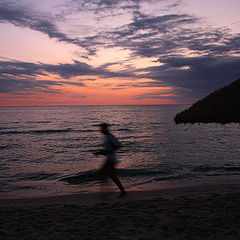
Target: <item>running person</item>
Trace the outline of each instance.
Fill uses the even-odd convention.
[[[97,155],[102,155],[106,156],[106,159],[99,171],[102,178],[102,179],[106,179],[108,176],[115,183],[121,192],[120,196],[122,196],[126,195],[126,192],[120,181],[116,175],[115,168],[117,161],[116,155],[115,151],[123,146],[121,144],[114,135],[110,133],[109,129],[109,125],[107,123],[103,123],[101,124],[100,125],[100,132],[104,135],[103,140],[103,150],[100,150],[94,153],[97,157]]]

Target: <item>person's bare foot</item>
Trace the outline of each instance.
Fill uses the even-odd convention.
[[[127,193],[126,191],[122,191],[119,196],[120,197],[124,197],[128,194]]]

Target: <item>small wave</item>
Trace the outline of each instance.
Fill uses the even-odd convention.
[[[32,174],[26,173],[21,173],[16,175],[11,178],[24,181],[34,181],[45,180],[45,179],[49,180],[53,180],[59,178],[60,174],[58,173],[51,173],[41,172],[38,172],[34,173],[30,173]]]
[[[96,132],[96,130],[92,129],[83,129],[81,130],[77,130],[75,131],[84,132]]]
[[[3,193],[7,193],[16,191],[29,190],[43,190],[43,188],[39,186],[24,185],[18,186],[20,185],[10,184],[6,183],[6,184],[2,186],[0,184],[0,192]]]
[[[3,186],[4,187],[8,185],[8,182],[5,182],[1,180],[0,183],[0,190]]]
[[[53,123],[50,121],[28,121],[25,123]]]
[[[93,125],[92,126],[96,127],[100,127],[101,123],[102,122],[95,121],[95,119],[91,118],[86,118],[84,119],[92,120],[98,123],[91,124]],[[112,123],[111,122],[110,127],[113,126],[117,126],[117,124]]]
[[[21,131],[0,131],[0,135],[6,135],[29,134],[50,134],[65,133],[76,132],[85,133],[92,132],[96,132],[95,130],[89,129],[78,130],[76,129],[69,128],[65,129],[54,129],[38,130]]]
[[[194,177],[193,175],[189,173],[190,174],[181,174],[168,176],[158,177],[153,179],[152,181],[155,182],[155,181],[157,182],[164,181],[175,180],[179,180],[186,179]]]
[[[162,122],[154,122],[150,123],[150,125],[164,125],[164,123]]]
[[[219,167],[216,167],[208,165],[202,165],[198,166],[192,169],[193,172],[205,172],[214,171],[219,169]]]
[[[95,123],[97,124],[92,124],[93,127],[100,127],[100,123]],[[88,119],[87,117],[86,119]]]
[[[161,174],[169,174],[172,172],[169,170],[165,170],[167,171],[162,170],[154,171],[156,170],[142,169],[144,168],[140,169],[127,169],[119,168],[121,169],[117,169],[118,174],[123,177],[128,177],[145,176],[151,176]]]
[[[9,130],[7,131],[11,130],[12,132],[12,129],[18,129],[18,127],[9,126],[7,127],[0,127],[0,131],[3,130]]]
[[[81,184],[86,183],[90,181],[95,181],[99,180],[98,172],[95,168],[95,170],[85,171],[87,172],[81,172],[76,175],[70,176],[60,179],[60,181],[63,181],[68,183],[69,184]]]
[[[70,184],[81,184],[86,183],[92,181],[98,181],[99,179],[98,170],[94,169],[96,170],[85,171],[87,172],[81,172],[75,175],[68,176],[61,179],[59,180],[66,182]],[[144,169],[117,169],[117,171],[118,175],[122,178],[127,177],[134,177],[141,176],[139,177],[151,176],[155,176],[159,174],[169,174],[169,170],[168,172],[162,171],[155,171]]]
[[[57,133],[67,132],[71,132],[74,131],[70,128],[66,128],[68,129],[56,129],[42,130],[36,130],[32,131],[32,133],[41,134]]]
[[[121,128],[117,129],[114,129],[115,132],[132,132],[133,130],[126,128]]]
[[[214,167],[216,166],[206,165],[202,165],[195,167],[193,170],[193,172],[199,172],[204,173],[216,171],[222,171],[233,172],[240,171],[240,166],[218,166]]]
[[[232,173],[208,173],[205,175],[211,177],[218,176],[239,176],[240,174],[240,173],[234,172],[230,172]]]
[[[24,131],[18,130],[20,131],[16,130],[2,131],[1,130],[5,130],[4,129],[0,129],[0,134],[1,135],[9,135],[26,134],[48,134],[65,133],[73,132],[88,133],[92,133],[97,131],[94,129],[77,129],[67,128],[65,129],[53,129],[35,130],[28,130]],[[119,131],[127,131],[129,130],[123,129],[117,130]]]
[[[1,135],[20,134],[43,134],[60,133],[65,133],[75,131],[75,130],[70,129],[72,128],[68,128],[66,129],[54,129],[38,130],[22,131],[1,131],[0,134]]]
[[[9,167],[5,164],[3,163],[2,165],[0,162],[0,179],[5,177],[4,176],[5,171],[9,169]],[[1,179],[0,181],[1,183]]]
[[[232,172],[233,171],[240,171],[240,167],[223,167],[223,170]]]
[[[9,146],[7,145],[2,145],[1,147],[0,145],[0,150],[9,148]]]

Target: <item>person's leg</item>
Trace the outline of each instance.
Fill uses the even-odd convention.
[[[126,194],[126,192],[124,188],[121,183],[121,182],[118,178],[115,173],[115,163],[111,163],[109,166],[109,176],[112,180],[117,186],[121,192],[121,194],[122,196]]]
[[[108,182],[108,164],[106,160],[101,166],[97,173],[99,182],[99,185],[100,195],[99,195],[101,198],[105,196],[104,193],[106,190],[106,185]]]
[[[109,162],[105,161],[100,168],[97,173],[100,180],[102,181],[106,181],[108,174],[108,163]]]
[[[120,181],[116,176],[112,175],[110,177],[112,180],[117,186],[121,192],[121,195],[125,195],[126,193],[126,192],[122,185]]]

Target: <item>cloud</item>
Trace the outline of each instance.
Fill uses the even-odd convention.
[[[168,6],[167,4],[167,8],[170,9],[178,7],[183,5],[184,3],[184,1],[182,0],[176,0],[178,1],[174,1],[174,2],[169,4]]]
[[[53,65],[47,64],[42,66],[42,68],[46,70],[48,72],[57,74],[64,78],[69,78],[75,76],[94,75],[96,75],[96,70],[88,64],[74,60],[75,61],[71,64],[61,64]]]
[[[75,81],[70,80],[73,77],[94,76],[108,78],[118,77],[119,78],[144,79],[149,79],[152,81],[131,82],[122,84],[120,83],[111,90],[127,88],[144,88],[174,87],[167,93],[162,94],[158,92],[137,96],[135,97],[140,99],[149,98],[166,98],[178,100],[189,99],[194,99],[202,97],[218,88],[222,87],[239,78],[240,74],[240,61],[239,57],[229,56],[218,56],[206,55],[194,57],[187,57],[180,55],[167,55],[159,58],[160,66],[143,68],[140,70],[147,73],[135,75],[136,69],[132,69],[128,71],[115,72],[106,70],[107,67],[116,64],[114,63],[105,64],[99,67],[95,68],[87,64],[75,60],[70,64],[48,64],[4,61],[0,62],[0,93],[6,93],[29,92],[33,91],[37,92],[58,93],[61,91],[52,88],[64,85],[71,85],[85,87],[83,81],[89,78],[83,78],[83,80]],[[60,81],[50,80],[38,80],[39,76],[46,76],[49,74],[56,74],[65,79]],[[96,78],[90,78],[91,81]]]
[[[200,27],[199,23],[200,19],[188,14],[168,14],[160,16],[155,16],[147,15],[139,11],[135,11],[131,23],[118,27],[108,31],[103,31],[94,36],[88,37],[82,40],[82,46],[90,52],[95,53],[97,48],[100,47],[111,48],[116,47],[131,50],[131,57],[158,57],[173,54],[186,54],[186,52],[191,52],[199,55],[208,54],[220,54],[239,53],[240,45],[240,34],[232,34],[229,30],[225,29],[210,27]]]
[[[153,4],[155,4],[159,5],[159,3],[162,3],[162,10],[167,10],[172,9],[178,7],[183,4],[183,0],[86,0],[68,0],[66,4],[65,5],[65,13],[68,12],[74,13],[79,12],[93,12],[96,14],[103,16],[110,16],[115,13],[123,13],[130,12],[143,9],[143,5],[147,4],[151,6],[157,6]]]
[[[57,16],[55,18],[46,14],[37,11],[25,5],[23,5],[6,1],[2,1],[0,5],[0,22],[7,23],[11,23],[18,27],[25,27],[34,30],[38,31],[45,34],[50,38],[54,38],[59,41],[77,45],[81,48],[81,41],[76,38],[71,38],[59,30],[56,24]]]
[[[98,17],[103,15],[115,14],[128,10],[132,15],[132,20],[127,24],[110,29],[101,30],[96,34],[79,39],[70,37],[57,28],[57,18],[44,14],[15,2],[2,1],[0,7],[0,22],[8,22],[20,27],[26,27],[43,33],[62,42],[74,44],[88,51],[88,56],[96,54],[99,48],[119,48],[131,51],[129,60],[134,61],[135,58],[155,58],[160,66],[149,67],[138,69],[129,68],[119,71],[108,71],[108,67],[117,63],[113,62],[95,68],[89,64],[75,60],[71,63],[52,64],[30,63],[3,59],[0,63],[0,92],[11,92],[32,91],[60,93],[52,87],[62,86],[66,84],[84,87],[83,81],[71,81],[72,77],[82,77],[86,76],[85,80],[93,80],[97,77],[110,78],[129,78],[133,79],[146,78],[151,80],[143,83],[133,82],[123,85],[119,84],[116,89],[127,87],[163,87],[170,86],[176,89],[166,95],[160,92],[150,93],[136,97],[142,98],[173,98],[177,100],[201,97],[214,90],[240,77],[240,62],[239,58],[240,50],[240,34],[233,34],[227,29],[201,26],[200,19],[188,14],[164,14],[157,16],[145,12],[141,3],[157,3],[157,0],[90,0],[86,1],[80,0],[68,1],[69,9],[78,13],[84,11],[92,12]],[[65,80],[60,81],[38,80],[39,75],[44,76],[50,74],[56,74]],[[183,1],[174,1],[169,3],[168,8],[177,7]],[[138,74],[141,72],[149,72],[144,74]]]
[[[54,64],[32,63],[16,61],[0,61],[0,93],[15,93],[24,91],[27,93],[31,91],[35,91],[49,93],[58,93],[61,91],[51,88],[54,86],[71,85],[85,87],[84,81],[93,81],[97,79],[93,78],[85,78],[78,81],[72,81],[71,78],[74,77],[91,76],[95,76],[107,78],[118,77],[135,77],[134,73],[125,71],[121,72],[114,72],[106,70],[106,69],[110,64],[105,65],[95,68],[85,63],[74,60],[72,64]],[[46,77],[50,74],[56,74],[60,76],[63,80],[39,80],[39,77]]]
[[[238,41],[240,36],[239,34],[233,35],[225,29],[210,28],[206,29],[200,27],[196,25],[199,20],[192,16],[184,14],[179,15],[177,14],[168,15],[153,17],[146,16],[139,18],[135,18],[134,22],[123,27],[117,31],[113,31],[109,36],[113,41],[115,46],[129,49],[132,51],[132,55],[143,57],[157,57],[172,54],[178,54],[186,50],[194,52],[197,54],[223,54],[235,52],[239,52],[240,42]]]
[[[43,69],[48,72],[57,74],[64,78],[68,78],[82,76],[88,75],[89,76],[98,76],[106,78],[121,77],[132,77],[134,78],[135,76],[132,71],[117,71],[119,72],[110,71],[106,69],[107,67],[115,64],[116,63],[111,63],[105,64],[99,67],[93,67],[90,65],[73,59],[73,63],[69,64],[45,65],[42,66]]]
[[[89,76],[100,76],[108,78],[115,77],[133,77],[133,74],[129,71],[120,71],[116,72],[110,71],[106,69],[107,67],[116,64],[112,63],[105,64],[99,67],[93,67],[86,63],[75,60],[73,60],[73,63],[52,64],[34,63],[25,62],[17,61],[0,61],[0,74],[4,75],[19,76],[26,75],[32,77],[39,75],[46,75],[49,73],[57,74],[63,78],[68,79],[72,77]],[[83,80],[91,81],[95,80],[95,78],[87,78]]]
[[[27,62],[15,61],[0,61],[0,74],[3,75],[1,74],[16,76],[22,75],[35,76],[39,74],[43,74],[41,69],[40,64],[31,63]]]
[[[47,72],[47,69],[52,67],[56,65],[46,65],[39,63],[38,64],[34,63],[23,62],[17,61],[0,61],[0,93],[12,93],[25,92],[27,95],[30,92],[53,93],[60,93],[60,91],[52,88],[54,86],[70,85],[79,86],[85,86],[82,81],[60,80],[62,81],[48,80],[39,80],[39,76],[46,76],[50,73],[55,73],[54,71],[50,72]],[[62,75],[61,71],[57,74]]]
[[[84,95],[73,95],[69,97],[79,99],[83,98],[86,98],[88,96]]]
[[[231,56],[217,56],[205,55],[207,56],[191,57],[186,57],[178,56],[161,58],[160,61],[165,65],[146,68],[145,70],[150,72],[148,74],[144,74],[144,77],[149,78],[155,80],[154,82],[149,82],[149,86],[151,85],[156,87],[163,86],[171,86],[175,88],[178,93],[177,95],[182,96],[183,92],[186,98],[195,96],[198,97],[202,97],[207,94],[215,90],[228,84],[232,81],[237,80],[240,76],[240,58]]]
[[[119,48],[131,50],[131,57],[158,57],[173,54],[185,54],[189,52],[200,55],[212,54],[217,55],[239,53],[240,45],[240,34],[233,34],[227,29],[201,26],[201,19],[200,19],[188,14],[167,14],[156,16],[144,13],[142,10],[135,10],[133,13],[132,22],[112,29],[107,31],[103,31],[99,32],[95,35],[81,39],[82,46],[92,54],[95,54],[98,47],[109,48],[117,47]]]
[[[68,81],[63,81],[43,80],[39,80],[28,78],[18,78],[8,77],[2,76],[4,77],[0,77],[0,93],[20,93],[18,92],[28,95],[34,93],[32,92],[45,93],[50,93],[57,94],[61,93],[61,91],[56,89],[51,88],[54,86],[70,85],[79,86],[85,86],[84,84],[80,82]]]
[[[90,36],[87,37],[82,40],[78,38],[72,38],[63,32],[59,30],[56,23],[60,18],[64,19],[66,14],[71,14],[72,12],[67,11],[64,9],[62,14],[56,14],[54,17],[42,12],[40,12],[26,5],[23,5],[22,2],[18,2],[3,0],[0,5],[0,22],[5,23],[10,23],[18,27],[25,27],[46,34],[50,38],[54,38],[61,42],[63,42],[76,45],[81,48],[85,48],[87,51],[89,56],[95,55],[96,51],[97,41],[94,41],[96,37]],[[87,1],[77,0],[72,0],[67,2],[69,3],[65,7],[72,9],[76,12],[87,11],[104,12],[108,11],[112,11],[115,7],[126,8],[138,8],[139,4],[142,0],[115,0],[111,1],[107,0],[91,0]],[[94,46],[89,45],[88,42],[94,42]],[[87,57],[87,55],[83,55],[83,57]]]
[[[166,93],[160,92],[156,92],[146,93],[139,95],[133,97],[133,99],[137,100],[146,99],[172,99],[176,97],[174,96],[173,92],[169,92],[171,91],[167,92],[164,92]]]
[[[182,36],[183,32],[183,27],[197,23],[198,19],[190,15],[184,14],[169,14],[158,16],[147,15],[139,11],[133,11],[133,18],[131,23],[120,26],[107,31],[101,31],[94,35],[81,39],[81,46],[86,49],[89,55],[94,55],[97,51],[98,48],[114,48],[114,47],[131,50],[133,56],[148,57],[159,56],[159,54],[166,54],[173,51],[173,49],[177,49],[182,47],[181,44],[175,36]],[[193,33],[190,36],[189,32],[184,34],[184,36],[192,37]]]
[[[59,83],[50,81],[36,81],[31,79],[25,78],[13,78],[1,76],[0,79],[0,93],[13,93],[15,94],[23,91],[24,95],[32,94],[33,92],[48,93],[52,93],[57,94],[61,92],[59,91],[51,88],[51,86],[58,85],[59,85]]]
[[[90,0],[86,1],[82,0],[71,0],[67,2],[66,6],[68,9],[72,9],[72,11],[76,12],[85,12],[87,11],[96,13],[100,14],[101,13],[107,14],[106,13],[122,10],[126,10],[128,9],[132,10],[139,9],[142,2],[156,2],[156,0]]]
[[[145,83],[137,83],[128,85],[131,87],[155,87],[170,86],[175,88],[174,96],[164,96],[161,94],[142,95],[141,98],[149,97],[154,98],[168,97],[178,99],[188,99],[199,98],[218,88],[228,84],[240,77],[240,60],[239,56],[240,50],[240,34],[233,34],[227,29],[208,27],[200,27],[199,20],[193,16],[185,14],[172,14],[160,16],[152,16],[148,15],[136,10],[132,23],[122,26],[117,29],[107,32],[101,33],[98,38],[96,35],[96,40],[104,42],[106,47],[119,47],[131,50],[132,54],[131,57],[155,57],[161,65],[157,66],[139,69],[148,72],[147,74],[138,74],[135,78],[147,78],[153,80]],[[119,87],[123,87],[120,83]]]
[[[79,0],[70,0],[67,5],[77,10],[77,12],[94,10],[99,12],[103,11],[129,7],[136,8],[132,11],[133,17],[132,22],[117,28],[107,31],[98,32],[97,35],[88,36],[81,39],[75,38],[71,38],[59,30],[56,24],[59,17],[53,17],[30,8],[21,4],[7,1],[3,1],[0,6],[0,22],[8,22],[20,27],[26,27],[43,33],[60,41],[76,45],[86,50],[88,54],[83,56],[88,57],[96,54],[99,47],[117,47],[126,48],[132,51],[132,55],[144,57],[156,57],[160,55],[169,54],[184,48],[194,51],[209,53],[225,53],[231,51],[239,51],[239,43],[240,35],[232,36],[223,29],[204,29],[193,25],[200,21],[196,17],[186,14],[167,14],[159,16],[154,16],[144,13],[140,7],[143,2],[148,2],[153,3],[158,1],[152,0],[115,0],[111,1],[107,0],[91,0],[87,1]],[[169,5],[169,8],[181,4],[181,1],[175,1]]]

